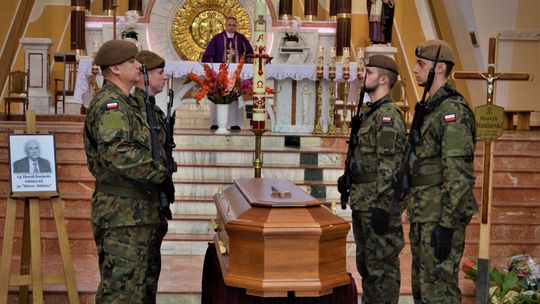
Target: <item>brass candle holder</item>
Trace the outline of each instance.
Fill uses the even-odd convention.
[[[342,74],[344,81],[343,109],[342,114],[342,123],[340,133],[343,135],[348,135],[350,132],[346,119],[347,117],[347,112],[349,89],[349,83],[348,81],[350,77],[350,67],[349,48],[344,46],[343,51],[343,55],[342,59],[343,65],[343,70]]]
[[[336,91],[335,84],[336,70],[335,66],[330,66],[329,69],[329,76],[328,76],[330,80],[329,89],[329,117],[330,122],[328,127],[327,134],[332,135],[336,134],[335,118],[334,107],[335,109]]]
[[[343,68],[343,78],[345,82],[344,85],[343,105],[342,122],[340,133],[343,135],[348,135],[350,134],[350,130],[346,118],[347,120],[348,112],[348,103],[349,87],[349,83],[348,81],[350,77],[349,72],[349,68],[348,66]]]
[[[316,98],[315,121],[315,125],[313,133],[316,134],[323,134],[322,127],[320,121],[321,117],[322,95],[322,81],[324,69],[323,67],[324,63],[324,48],[320,46],[318,53],[317,59],[316,78],[317,78],[316,85]]]

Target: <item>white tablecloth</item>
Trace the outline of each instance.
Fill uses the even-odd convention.
[[[266,64],[266,75],[268,79],[282,80],[288,78],[299,80],[307,79],[315,81],[316,79],[316,64]],[[200,75],[204,74],[203,66],[200,62],[186,61],[167,61],[165,67],[166,74],[178,78],[185,76],[189,73],[193,72]],[[253,72],[253,64],[244,64],[241,74],[241,78],[246,79],[252,78]],[[357,63],[350,63],[350,74],[349,83],[357,79]],[[336,65],[336,76],[335,81],[342,82],[343,80],[342,73],[343,69],[343,65]],[[324,66],[323,78],[328,79],[328,66]],[[238,64],[229,64],[229,71],[234,71]],[[219,64],[212,64],[211,67],[217,72],[219,69]]]
[[[308,79],[314,81],[316,80],[316,64],[266,64],[266,74],[268,79],[283,80],[289,78],[296,80]],[[80,103],[87,107],[92,97],[88,83],[88,78],[91,74],[92,60],[89,56],[85,58],[80,58],[74,94],[74,101]],[[167,75],[177,78],[186,76],[190,71],[200,75],[204,74],[201,62],[185,61],[167,61],[165,67],[165,71]],[[253,72],[253,64],[244,64],[241,74],[241,78],[246,79],[252,78]],[[350,75],[349,82],[354,82],[357,78],[357,63],[350,63]],[[340,82],[344,80],[342,76],[343,66],[339,63],[336,67],[336,74],[335,81]],[[324,66],[324,71],[323,78],[328,80],[328,66]],[[235,70],[238,64],[229,64],[229,72]],[[219,64],[213,64],[212,67],[217,72],[219,68]]]

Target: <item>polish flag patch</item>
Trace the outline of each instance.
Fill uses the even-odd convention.
[[[387,116],[383,116],[382,119],[382,123],[390,123],[392,122],[392,118]]]
[[[446,114],[444,117],[444,121],[447,122],[451,122],[456,121],[456,117],[455,113],[450,113],[452,114]]]
[[[116,102],[110,102],[112,103],[107,103],[106,105],[106,109],[114,109],[118,108],[118,103]]]

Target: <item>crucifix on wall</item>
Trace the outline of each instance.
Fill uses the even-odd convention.
[[[478,138],[484,141],[483,176],[483,182],[481,196],[481,214],[479,250],[477,269],[477,278],[476,303],[487,303],[489,292],[489,284],[490,262],[489,258],[490,242],[490,230],[491,226],[490,213],[492,202],[493,150],[493,141],[502,135],[503,131],[504,107],[496,106],[493,99],[496,81],[507,80],[524,81],[529,79],[529,74],[523,73],[500,73],[495,71],[497,42],[497,38],[490,38],[489,43],[488,64],[488,68],[487,72],[466,72],[462,71],[453,73],[453,79],[483,80],[487,82],[487,104],[475,108],[475,115],[477,123],[477,130]]]

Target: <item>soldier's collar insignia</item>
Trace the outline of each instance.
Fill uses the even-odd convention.
[[[392,117],[387,116],[383,116],[382,119],[382,123],[391,123],[392,121]]]
[[[448,114],[444,115],[444,121],[447,122],[451,122],[456,121],[456,114],[454,113],[450,113],[452,114]]]
[[[106,104],[106,109],[114,109],[118,108],[118,103],[116,102],[111,102]]]

